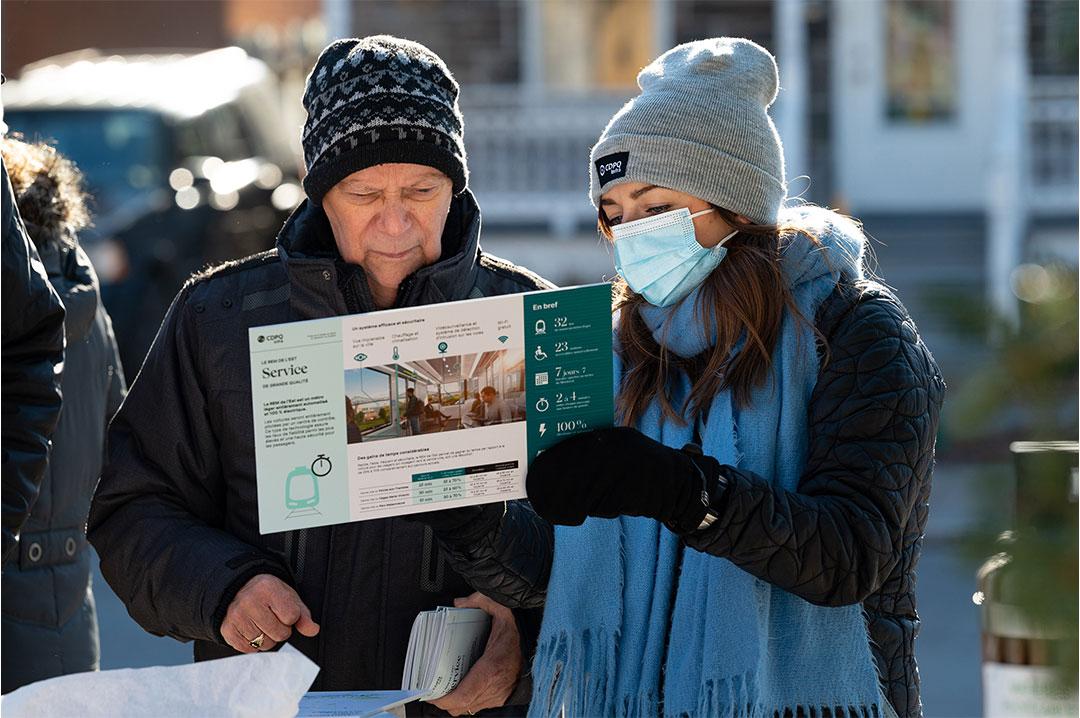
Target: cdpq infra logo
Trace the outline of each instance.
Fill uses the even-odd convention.
[[[276,334],[271,334],[263,335],[261,334],[257,336],[257,342],[261,344],[267,342],[275,343],[279,344],[284,342],[284,335],[280,333]]]

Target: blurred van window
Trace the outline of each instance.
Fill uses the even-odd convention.
[[[28,140],[43,140],[55,143],[83,171],[88,187],[94,196],[93,207],[96,214],[107,214],[119,209],[121,205],[162,185],[164,181],[162,173],[168,162],[168,135],[157,113],[129,109],[93,110],[14,110],[6,113],[6,120],[12,128],[24,130]]]

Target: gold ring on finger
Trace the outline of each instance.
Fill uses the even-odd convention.
[[[249,641],[249,645],[253,648],[257,650],[261,650],[265,639],[265,633],[260,633],[259,635]]]

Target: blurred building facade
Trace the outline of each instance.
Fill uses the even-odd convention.
[[[595,281],[612,270],[592,239],[596,213],[587,200],[587,152],[614,111],[636,91],[635,73],[660,52],[682,42],[717,35],[748,36],[777,54],[782,88],[774,112],[785,146],[791,193],[847,212],[865,221],[883,277],[901,293],[949,373],[959,372],[977,348],[959,346],[946,307],[950,297],[984,300],[1006,315],[1015,310],[1011,273],[1024,260],[1054,258],[1077,264],[1077,5],[1063,0],[994,0],[990,2],[935,0],[613,0],[602,1],[323,0],[324,16],[331,37],[389,32],[425,42],[446,59],[460,80],[473,187],[484,210],[488,243],[560,281]]]
[[[610,258],[594,237],[595,212],[586,198],[588,151],[612,113],[636,91],[636,72],[660,52],[681,42],[717,35],[746,36],[761,43],[778,55],[782,91],[773,112],[784,138],[791,194],[842,209],[863,220],[873,238],[881,274],[898,289],[939,354],[961,357],[940,308],[943,295],[983,298],[1007,314],[1016,303],[1010,289],[1010,273],[1023,259],[1056,256],[1077,263],[1077,3],[1067,0],[561,0],[178,0],[150,3],[4,0],[3,64],[7,71],[43,55],[90,46],[113,49],[158,45],[200,47],[237,43],[275,68],[282,82],[282,106],[298,149],[302,81],[318,50],[329,38],[389,32],[424,42],[444,58],[463,86],[462,101],[473,187],[484,210],[486,243],[562,283],[595,281],[612,273]],[[57,23],[55,17],[79,18],[79,22]]]

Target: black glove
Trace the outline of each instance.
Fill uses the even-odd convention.
[[[612,518],[621,515],[646,516],[660,520],[677,533],[687,533],[697,529],[705,517],[710,501],[715,505],[717,488],[720,484],[720,463],[689,446],[682,450],[671,449],[628,426],[596,430],[573,436],[542,452],[533,462],[527,476],[526,489],[534,510],[550,522],[565,525],[580,525],[589,516]]]
[[[402,516],[405,520],[424,524],[432,528],[437,538],[451,548],[459,548],[467,550],[471,545],[490,532],[497,530],[506,509],[505,502],[501,502],[440,510]]]

